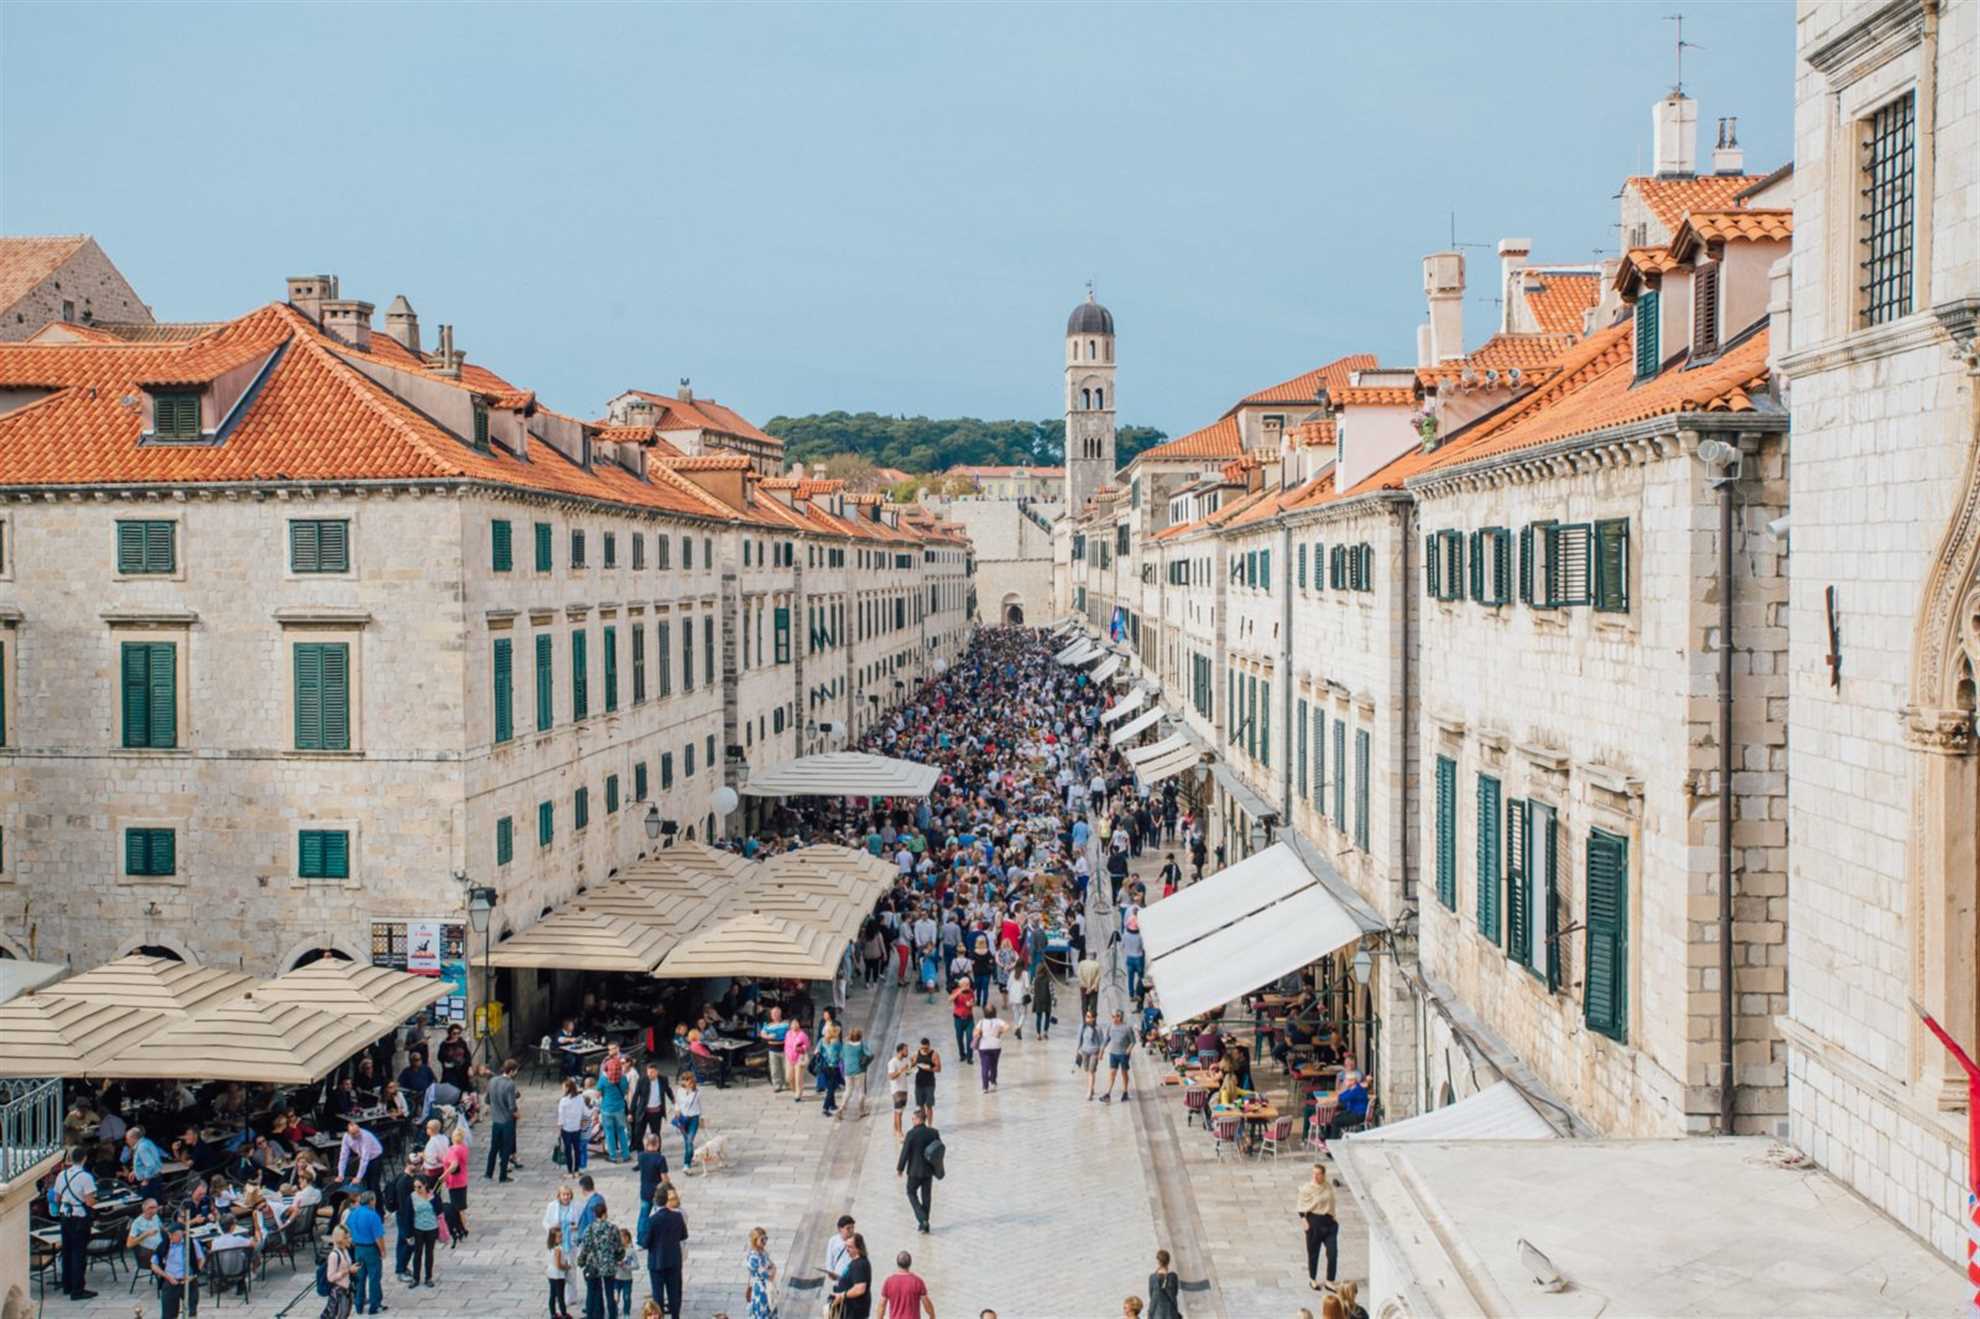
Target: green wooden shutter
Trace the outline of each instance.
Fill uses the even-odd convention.
[[[1435,880],[1438,899],[1449,909],[1456,910],[1455,843],[1456,764],[1451,760],[1441,756],[1436,759],[1435,780]]]
[[[322,831],[324,878],[345,879],[349,877],[348,832],[342,830]]]
[[[542,801],[538,808],[538,824],[539,846],[548,848],[552,843],[554,836],[554,804],[549,801]]]
[[[704,681],[711,686],[715,680],[715,663],[714,620],[712,614],[703,616],[703,651]]]
[[[1486,597],[1486,586],[1484,576],[1485,556],[1481,548],[1484,538],[1481,530],[1473,530],[1468,534],[1469,596],[1473,602],[1483,602]]]
[[[492,571],[499,573],[511,572],[513,567],[512,523],[505,519],[491,520],[491,541]]]
[[[1628,608],[1628,550],[1629,522],[1627,518],[1598,521],[1593,526],[1593,591],[1594,607],[1599,611],[1626,612]]]
[[[1503,605],[1510,601],[1512,590],[1512,546],[1510,530],[1496,526],[1490,530],[1491,548],[1491,595],[1490,604]]]
[[[618,702],[617,628],[613,626],[605,626],[602,631],[604,687],[604,708],[607,713],[616,712]]]
[[[1354,835],[1356,844],[1362,851],[1368,851],[1370,844],[1371,753],[1371,736],[1368,730],[1356,729],[1356,770],[1357,786],[1355,826]]]
[[[582,720],[588,716],[588,669],[587,638],[584,629],[574,629],[570,637],[570,656],[572,675],[572,711],[574,720]]]
[[[1440,537],[1435,533],[1426,532],[1423,537],[1422,551],[1423,555],[1426,592],[1426,598],[1437,599],[1441,592],[1439,554]]]
[[[321,878],[324,874],[324,835],[322,831],[306,830],[299,832],[298,845],[298,875],[303,878]]]
[[[660,759],[660,785],[662,792],[672,788],[674,777],[672,752],[662,752]]]
[[[671,644],[671,623],[663,620],[655,623],[657,694],[664,699],[672,693]]]
[[[512,863],[514,843],[513,817],[505,816],[497,820],[496,837],[496,865],[506,865]]]
[[[144,572],[145,525],[139,522],[119,521],[116,526],[117,536],[117,571],[121,574],[134,574]]]
[[[131,876],[142,876],[148,874],[148,859],[149,855],[147,831],[133,828],[127,828],[124,835],[125,850],[124,873]]]
[[[349,649],[347,643],[322,644],[322,715],[323,749],[340,751],[350,749]]]
[[[646,681],[646,630],[643,623],[634,626],[631,633],[632,657],[632,700],[635,705],[645,702],[647,696]]]
[[[1303,800],[1308,794],[1308,704],[1304,697],[1296,701],[1296,733],[1297,754],[1295,762],[1297,787],[1297,795]]]
[[[547,731],[554,726],[554,697],[553,640],[549,633],[539,633],[535,638],[536,727],[538,731]]]
[[[1325,813],[1325,772],[1326,758],[1325,749],[1326,715],[1316,702],[1312,717],[1312,744],[1313,748],[1312,783],[1312,804],[1323,820]]]
[[[694,627],[692,618],[683,618],[682,623],[682,692],[692,692],[695,686]]]
[[[1529,897],[1529,852],[1530,815],[1527,801],[1512,797],[1506,801],[1505,828],[1507,915],[1507,953],[1517,963],[1531,969],[1534,962],[1532,951],[1532,912]]]
[[[122,745],[126,747],[145,747],[150,745],[150,721],[149,646],[144,643],[123,643],[121,647],[121,669]]]
[[[1297,583],[1300,590],[1305,591],[1307,584],[1307,547],[1303,542],[1297,549]]]
[[[1635,306],[1635,376],[1639,379],[1657,375],[1661,364],[1659,324],[1659,293],[1653,289],[1639,293]]]
[[[154,521],[145,523],[145,544],[143,564],[143,571],[147,573],[172,573],[175,568],[174,538],[176,524],[170,521]]]
[[[496,638],[493,643],[493,676],[494,740],[498,743],[507,742],[513,738],[512,693],[513,666],[512,653],[513,644],[511,638]]]
[[[634,801],[645,801],[648,795],[648,766],[643,760],[634,766]]]
[[[1336,828],[1345,833],[1348,827],[1346,808],[1347,761],[1346,756],[1346,726],[1343,720],[1336,719],[1333,724],[1333,747],[1334,821]]]
[[[582,830],[588,827],[589,818],[588,801],[588,787],[578,787],[574,794],[574,820],[573,827],[574,831]]]
[[[1627,840],[1598,829],[1591,831],[1586,851],[1586,976],[1583,1013],[1588,1027],[1621,1042],[1627,1036]]]
[[[323,690],[322,647],[314,644],[298,644],[293,647],[294,690],[294,745],[298,750],[319,750],[323,748]]]
[[[319,523],[306,520],[291,520],[290,531],[291,571],[297,573],[312,573],[321,571],[320,554]]]
[[[616,813],[619,809],[620,785],[619,775],[612,774],[607,776],[605,784],[605,791],[606,809],[608,814]]]
[[[1477,919],[1479,931],[1496,945],[1500,938],[1500,821],[1501,785],[1497,778],[1480,774],[1478,778],[1476,827]]]
[[[535,570],[540,573],[552,572],[552,526],[546,522],[538,522],[533,525]]]
[[[1558,822],[1556,813],[1550,809],[1545,812],[1544,829],[1536,832],[1529,827],[1527,846],[1535,852],[1536,862],[1544,868],[1544,912],[1535,912],[1535,918],[1544,942],[1544,975],[1549,992],[1558,990],[1561,983],[1559,948],[1559,904],[1557,882],[1557,842]]]
[[[1518,597],[1521,603],[1530,605],[1534,603],[1534,525],[1529,523],[1519,530],[1519,562]]]
[[[176,643],[151,643],[146,646],[147,674],[147,740],[142,744],[155,749],[176,747]]]

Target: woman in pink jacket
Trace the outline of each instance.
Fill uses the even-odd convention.
[[[807,1074],[804,1065],[811,1048],[811,1040],[805,1030],[802,1020],[794,1019],[784,1038],[783,1045],[787,1073],[797,1103],[805,1100],[804,1088]]]

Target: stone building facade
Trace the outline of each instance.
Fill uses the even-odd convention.
[[[93,238],[86,235],[0,237],[0,342],[20,342],[34,337],[46,327],[63,327],[66,336],[82,337],[101,322],[124,327],[148,326],[153,321],[151,311]]]

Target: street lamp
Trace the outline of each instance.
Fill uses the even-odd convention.
[[[649,809],[644,818],[644,829],[649,841],[658,841],[662,831],[662,821],[657,809],[657,804],[650,804]]]
[[[468,891],[467,915],[471,929],[484,938],[483,983],[481,999],[479,1049],[483,1054],[485,1062],[492,1062],[493,1054],[492,1029],[492,972],[490,961],[492,952],[491,917],[499,899],[497,889],[487,886],[471,886]]]

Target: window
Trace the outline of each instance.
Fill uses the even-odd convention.
[[[513,681],[513,641],[505,637],[493,640],[493,669],[492,692],[494,711],[494,741],[499,744],[513,739],[512,691]]]
[[[684,534],[681,538],[682,556],[682,564],[683,570],[693,570],[694,564],[693,541]]]
[[[1719,264],[1714,261],[1694,267],[1692,274],[1693,305],[1691,357],[1694,362],[1716,355],[1720,346],[1719,301]]]
[[[1326,761],[1325,750],[1326,716],[1316,701],[1312,717],[1312,805],[1324,821],[1325,809],[1325,773]]]
[[[1544,600],[1545,607],[1563,607],[1586,606],[1591,602],[1591,581],[1590,560],[1591,526],[1586,523],[1548,526],[1546,530],[1546,588]]]
[[[1865,123],[1863,178],[1860,225],[1862,325],[1876,325],[1907,316],[1912,310],[1915,168],[1915,93],[1909,93],[1876,112]]]
[[[646,801],[648,794],[648,765],[642,760],[634,765],[634,801]]]
[[[1259,683],[1258,750],[1257,759],[1262,766],[1270,767],[1271,761],[1271,687],[1269,682]]]
[[[1258,556],[1259,562],[1259,585],[1261,589],[1268,593],[1272,590],[1270,549],[1261,549]]]
[[[646,630],[644,624],[636,624],[631,632],[632,682],[632,703],[637,706],[646,700]]]
[[[656,624],[656,671],[658,679],[658,695],[663,698],[670,696],[672,691],[671,649],[671,623],[663,619]]]
[[[200,395],[192,392],[161,392],[153,394],[153,436],[162,439],[196,440],[202,437]]]
[[[539,848],[548,848],[552,844],[554,836],[554,804],[549,801],[539,802],[538,813]]]
[[[752,566],[752,543],[749,539],[745,538],[742,543],[742,550],[743,566],[746,568]]]
[[[1584,1017],[1589,1028],[1621,1042],[1627,1039],[1627,840],[1598,829],[1590,831],[1586,861],[1586,939]]]
[[[305,879],[328,879],[343,880],[349,878],[349,832],[342,830],[302,830],[298,836],[298,876]]]
[[[1438,899],[1448,909],[1455,910],[1457,904],[1456,881],[1456,766],[1454,761],[1441,756],[1435,761],[1435,880]]]
[[[117,573],[125,575],[171,574],[176,570],[175,540],[176,523],[169,520],[121,521],[117,521]]]
[[[1558,913],[1555,858],[1555,816],[1551,808],[1534,802],[1511,798],[1506,805],[1506,841],[1508,932],[1507,955],[1554,990],[1559,979],[1557,944]]]
[[[1512,566],[1510,533],[1504,528],[1488,527],[1470,533],[1470,597],[1475,602],[1490,606],[1504,605],[1510,599]]]
[[[299,643],[294,646],[295,749],[299,750],[342,751],[350,750],[349,699],[349,647],[347,643]]]
[[[496,821],[495,861],[498,866],[510,864],[513,860],[514,842],[513,817],[503,816]]]
[[[505,519],[491,520],[491,570],[496,573],[507,573],[513,570],[512,523]]]
[[[121,645],[123,746],[127,748],[171,749],[176,747],[176,642],[127,643]]]
[[[1307,547],[1303,542],[1298,548],[1296,557],[1297,569],[1297,585],[1299,590],[1304,591],[1307,586]]]
[[[696,746],[691,740],[683,747],[683,773],[685,777],[692,777],[696,772]]]
[[[1333,743],[1332,748],[1334,771],[1334,825],[1344,833],[1348,826],[1346,811],[1346,786],[1347,782],[1345,740],[1346,724],[1337,718],[1333,725]]]
[[[1325,590],[1327,584],[1324,577],[1323,564],[1324,542],[1314,541],[1312,548],[1312,561],[1313,587],[1316,592],[1321,592]]]
[[[582,568],[586,566],[585,532],[581,529],[572,529],[569,537],[570,549],[569,560],[571,568]]]
[[[608,531],[602,534],[603,567],[609,569],[616,567],[617,553],[617,539],[615,533]]]
[[[694,633],[693,619],[682,619],[682,652],[683,656],[682,683],[682,692],[692,692],[695,686]]]
[[[1371,735],[1367,729],[1357,729],[1355,742],[1356,764],[1356,787],[1357,791],[1354,833],[1355,845],[1365,852],[1370,847],[1371,747]]]
[[[1659,337],[1659,294],[1656,290],[1646,289],[1639,293],[1635,305],[1635,378],[1640,381],[1657,375],[1661,364]]]
[[[703,617],[703,659],[704,681],[712,686],[715,680],[715,661],[714,620],[712,614]]]
[[[602,630],[604,693],[604,708],[606,713],[616,712],[618,705],[617,629],[613,626],[606,626]]]
[[[291,571],[297,574],[344,573],[350,570],[348,521],[339,519],[297,520],[289,522]]]
[[[1520,530],[1518,594],[1520,601],[1537,608],[1551,607],[1548,601],[1548,583],[1547,552],[1551,542],[1552,521],[1541,521],[1528,524]]]
[[[589,811],[588,788],[582,786],[575,789],[573,797],[573,832],[582,831],[588,827]]]
[[[1295,760],[1296,788],[1299,798],[1304,799],[1308,791],[1308,731],[1307,712],[1308,704],[1305,698],[1299,698],[1296,703],[1297,755]]]
[[[711,770],[716,766],[716,748],[715,737],[711,734],[705,737],[705,762]],[[835,689],[839,684],[835,681],[834,685]]]
[[[580,721],[588,716],[588,640],[584,629],[574,629],[570,636],[570,657],[572,676],[572,714],[574,721]]]
[[[1594,522],[1592,530],[1593,548],[1593,603],[1596,610],[1606,612],[1628,612],[1628,545],[1629,523],[1627,519],[1613,519]]]
[[[1501,798],[1501,784],[1497,778],[1479,774],[1477,786],[1476,845],[1477,923],[1479,931],[1496,945],[1500,937],[1500,855],[1499,810]]]
[[[608,815],[615,813],[619,810],[620,802],[620,780],[618,774],[609,774],[605,781],[605,802]]]
[[[670,569],[670,561],[671,539],[664,533],[655,535],[655,567],[662,571]]]
[[[634,532],[630,537],[631,568],[636,571],[643,570],[645,566],[645,548],[646,542],[644,533]]]
[[[672,752],[662,752],[660,760],[660,785],[662,792],[671,789],[674,779],[674,757]]]
[[[489,427],[489,414],[485,405],[477,403],[473,406],[472,429],[472,440],[473,448],[481,452],[488,452],[490,448]]]
[[[124,874],[133,877],[169,877],[175,875],[175,830],[168,828],[129,828],[124,833],[125,853]]]
[[[535,639],[536,728],[539,732],[551,729],[554,725],[554,699],[553,640],[549,633],[539,633]]]

